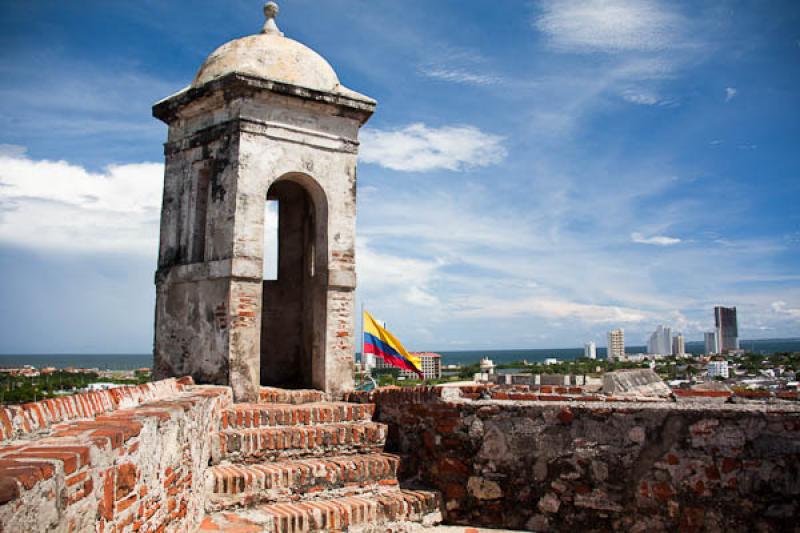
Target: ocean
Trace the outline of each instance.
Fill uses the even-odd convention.
[[[0,354],[0,367],[19,367],[25,365],[31,365],[38,368],[50,366],[60,368],[70,367],[87,368],[97,368],[107,370],[130,370],[152,366],[152,354]],[[548,358],[556,358],[560,360],[573,360],[583,355],[583,348],[557,348],[551,349],[481,350],[459,351],[440,351],[443,364],[469,364],[476,363],[483,357],[489,357],[496,365],[522,360],[533,362],[541,362]],[[777,352],[800,352],[800,337],[789,339],[743,340],[739,343],[743,349],[757,353],[771,354]],[[702,342],[688,342],[686,348],[689,353],[702,354],[704,348]],[[645,351],[645,346],[627,346],[626,353],[640,353]],[[597,347],[597,358],[606,358],[606,348]]]

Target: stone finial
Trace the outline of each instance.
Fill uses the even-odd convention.
[[[283,34],[278,27],[275,20],[279,12],[279,7],[276,2],[270,1],[265,4],[263,10],[266,20],[261,33],[268,34],[274,34],[283,36]]]

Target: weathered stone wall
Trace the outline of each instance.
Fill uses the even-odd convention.
[[[291,387],[297,384],[273,379],[261,364],[262,331],[265,343],[282,336],[303,338],[301,359],[310,359],[311,370],[303,375],[307,385],[337,395],[351,389],[354,329],[356,170],[359,128],[374,111],[374,102],[316,92],[231,73],[207,84],[183,91],[155,105],[154,113],[169,125],[166,160],[157,287],[154,377],[159,378],[191,374],[197,382],[232,386],[236,401],[256,401],[260,382]],[[315,265],[302,298],[301,321],[290,316],[280,324],[261,323],[286,305],[262,285],[264,206],[270,186],[283,180],[301,185],[308,195],[314,227],[288,228],[295,236],[282,231],[282,242],[291,239],[310,248],[303,262]],[[269,356],[284,350],[280,344]],[[238,293],[247,293],[243,302]]]
[[[191,386],[189,381],[166,380],[162,382],[78,395],[0,410],[3,442],[0,446],[0,531],[49,531],[62,532],[85,531],[191,531],[198,525],[203,515],[205,500],[204,483],[211,452],[211,433],[219,426],[221,409],[231,402],[229,388]]]
[[[659,402],[498,401],[465,399],[459,391],[419,388],[350,395],[352,400],[377,402],[377,420],[389,424],[388,450],[401,453],[401,475],[442,491],[449,523],[554,531],[796,531],[800,511],[800,407],[793,403],[744,405]],[[466,393],[475,399],[486,393],[477,388]]]

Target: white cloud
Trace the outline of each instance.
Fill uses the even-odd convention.
[[[628,90],[623,93],[623,98],[628,102],[637,104],[642,105],[655,105],[659,103],[660,99],[655,95],[651,93]]]
[[[783,301],[774,301],[771,305],[773,312],[777,314],[787,316],[791,318],[800,319],[800,308],[794,308],[788,307],[787,303]]]
[[[545,0],[541,14],[534,21],[534,26],[547,36],[551,46],[567,51],[595,51],[610,52],[643,50],[649,51],[675,48],[685,23],[682,17],[668,10],[658,2],[651,0]]]
[[[616,306],[587,304],[559,299],[532,297],[517,300],[492,298],[469,297],[457,304],[461,309],[455,313],[460,316],[469,317],[507,318],[525,316],[535,316],[547,319],[570,319],[592,324],[611,323],[620,324],[641,322],[647,318],[647,314],[640,310]]]
[[[359,281],[359,288],[369,295],[381,294],[381,300],[391,301],[398,299],[415,306],[432,306],[438,304],[438,299],[430,293],[429,286],[442,262],[436,259],[424,260],[407,257],[399,257],[383,252],[379,252],[370,247],[368,239],[359,237],[357,247],[357,273]]]
[[[381,130],[369,128],[362,131],[361,162],[374,163],[393,170],[415,172],[428,171],[440,169],[459,171],[471,168],[488,166],[499,162],[507,156],[502,137],[484,132],[473,126],[447,126],[439,128],[431,128],[422,123],[415,123],[401,129],[389,130]]]
[[[426,66],[420,67],[419,72],[427,77],[444,81],[482,86],[488,86],[498,84],[503,80],[500,77],[486,74],[475,73],[461,68],[450,68],[438,66]]]
[[[644,90],[639,90],[630,89],[623,91],[622,98],[626,101],[634,104],[641,105],[667,107],[675,107],[681,104],[678,100],[671,98],[663,98],[656,93]]]
[[[26,147],[17,145],[9,144],[0,144],[0,157],[24,157],[27,151]]]
[[[728,87],[725,90],[725,102],[729,102],[730,101],[736,96],[738,92],[736,88]]]
[[[646,237],[642,234],[638,232],[631,233],[631,240],[636,243],[643,244],[647,244],[661,246],[672,246],[680,243],[682,239],[665,236],[657,236]]]
[[[32,160],[19,151],[0,151],[0,241],[30,248],[71,250],[76,251],[113,251],[152,255],[156,253],[158,245],[158,230],[163,178],[163,164],[147,163],[108,166],[100,173],[91,172],[82,167],[63,161]]]

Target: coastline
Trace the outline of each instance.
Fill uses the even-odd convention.
[[[102,370],[132,370],[152,366],[153,354],[0,354],[0,368],[18,367],[29,365],[39,368],[47,367],[64,368],[72,367],[79,368],[96,368]],[[548,358],[556,358],[563,361],[570,361],[583,356],[583,348],[556,348],[552,349],[510,349],[498,350],[494,349],[451,351],[435,351],[442,355],[442,363],[446,365],[455,364],[466,365],[478,363],[481,357],[488,357],[498,364],[505,364],[517,361],[541,362]],[[800,337],[787,339],[749,340],[741,341],[742,349],[768,354],[787,351],[800,352]],[[689,342],[686,350],[697,355],[703,352],[702,342]],[[645,346],[626,346],[626,353],[640,353],[645,351]],[[597,353],[598,359],[605,359],[606,349],[598,346]]]

